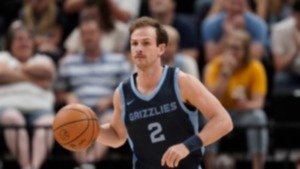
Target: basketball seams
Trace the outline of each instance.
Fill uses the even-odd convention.
[[[87,114],[77,109],[73,108],[66,108],[66,110],[72,110],[76,112],[82,113],[85,117],[86,118],[82,120],[84,121],[88,121],[88,123],[84,130],[73,139],[66,143],[65,143],[61,145],[65,145],[70,144],[75,141],[79,138],[87,131],[89,127],[89,123],[90,123],[87,117],[89,116],[85,115]],[[59,127],[61,127],[60,125]]]
[[[60,126],[55,129],[52,130],[55,132],[59,129],[68,125],[80,122],[85,121],[99,121],[96,119],[82,119],[80,120],[72,121],[68,123],[66,123]]]
[[[64,128],[64,127],[69,126],[72,128],[70,125],[81,125],[75,123],[81,123],[87,120],[87,124],[81,124],[85,127],[80,129],[81,131],[77,136],[75,131],[74,135],[77,137],[73,138],[70,138],[73,140],[68,140],[70,141],[63,143],[59,144],[66,148],[73,151],[79,150],[85,147],[89,147],[93,141],[97,138],[99,129],[97,127],[98,122],[99,124],[98,118],[96,115],[90,108],[83,105],[78,105],[80,106],[73,106],[75,107],[68,106],[61,109],[58,113],[59,114],[64,114],[65,112],[65,116],[63,115],[58,117],[65,118],[67,118],[72,117],[72,113],[75,113],[75,118],[73,120],[66,123],[60,123],[58,120],[57,123],[61,125],[60,126],[53,128],[54,136],[56,136],[59,138],[60,142],[63,142],[60,137],[60,136],[57,135],[59,131]],[[87,143],[83,144],[79,142],[85,142],[83,138],[88,138]],[[72,142],[74,145],[75,147],[72,146]],[[76,114],[76,112],[78,113],[80,114]]]
[[[80,110],[73,108],[63,108],[63,109],[59,111],[59,113],[64,111],[67,110],[65,111],[70,110],[72,110],[76,112],[78,112],[82,114],[86,117],[87,117],[85,113],[86,112],[83,112]],[[59,126],[52,130],[54,130],[54,131],[58,128],[62,126],[63,125]],[[86,119],[82,119],[82,120],[86,120],[89,118],[84,118]],[[74,122],[75,121],[72,121],[68,123]],[[76,121],[78,121],[77,119]],[[55,124],[55,121],[54,122]]]
[[[72,140],[66,143],[62,144],[63,145],[69,144],[75,141],[79,138],[86,132],[89,127],[89,121],[88,119],[88,123],[85,129],[76,137]],[[68,110],[73,110],[84,114],[85,118],[85,121],[87,119],[87,115],[83,112],[79,110],[72,108],[68,108]]]

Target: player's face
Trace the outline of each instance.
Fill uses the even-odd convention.
[[[131,56],[134,63],[138,68],[144,68],[149,67],[158,62],[160,63],[160,56],[164,53],[165,49],[165,44],[163,44],[157,45],[156,38],[156,32],[155,28],[151,27],[141,27],[143,28],[139,28],[134,31],[133,32],[131,36]]]
[[[228,39],[226,46],[226,51],[227,49],[226,53],[227,52],[234,56],[235,60],[236,58],[239,63],[242,63],[245,56],[245,52],[246,52],[241,41],[242,40],[240,40],[236,38],[232,38]]]
[[[86,51],[92,51],[99,48],[99,42],[101,37],[101,33],[98,26],[97,22],[92,21],[88,21],[90,22],[83,23],[80,28],[81,38],[82,43],[85,50]]]
[[[24,30],[20,30],[16,32],[15,32],[12,40],[11,49],[12,55],[13,55],[18,59],[22,61],[26,61],[33,55],[34,47],[34,41],[32,36],[28,31]]]

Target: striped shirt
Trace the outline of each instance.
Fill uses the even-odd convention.
[[[58,80],[56,84],[56,89],[71,92],[75,94],[80,100],[84,104],[91,107],[95,107],[100,98],[105,98],[112,97],[115,89],[119,83],[128,77],[130,73],[130,65],[127,61],[124,55],[120,54],[106,53],[102,53],[100,57],[94,62],[89,62],[82,53],[74,56],[70,56],[63,60],[59,68]]]

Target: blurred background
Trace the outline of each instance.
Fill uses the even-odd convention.
[[[130,60],[129,24],[138,17],[148,16],[158,20],[165,28],[169,37],[169,43],[166,52],[161,58],[164,65],[175,66],[199,79],[221,102],[231,115],[235,125],[234,131],[217,143],[206,148],[206,153],[203,159],[203,169],[300,169],[300,98],[300,0],[119,0],[0,0],[0,156],[0,169],[51,169],[55,167],[75,169],[114,169],[118,168],[131,169],[131,151],[127,143],[119,149],[111,149],[99,144],[83,152],[73,153],[63,149],[54,141],[51,127],[55,113],[63,106],[70,103],[80,103],[90,106],[98,116],[101,123],[109,122],[112,114],[112,97],[114,90],[120,82],[128,78],[135,69]],[[199,126],[205,125],[205,119],[201,117]]]

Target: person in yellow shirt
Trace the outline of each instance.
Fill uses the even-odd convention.
[[[251,41],[249,34],[242,30],[237,30],[229,33],[225,38],[225,42],[222,54],[221,56],[217,57],[206,66],[204,76],[204,83],[209,90],[218,98],[226,109],[227,109],[231,116],[235,125],[240,126],[258,126],[267,124],[267,118],[264,111],[262,110],[267,90],[267,86],[266,73],[262,64],[258,60],[252,59],[250,51]],[[252,156],[252,169],[263,169],[268,146],[268,129],[255,129],[251,128],[247,130],[247,140],[249,152]],[[207,167],[210,169],[210,163],[214,161],[214,158],[217,151],[217,144],[208,147],[207,153],[208,155],[207,161]]]

